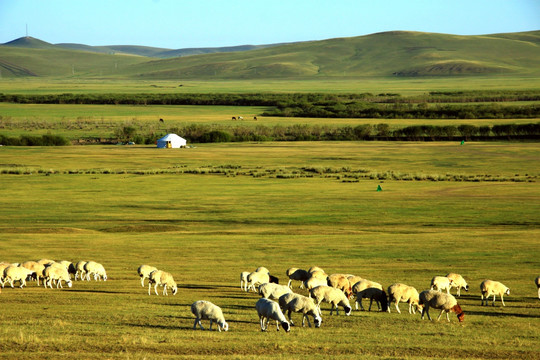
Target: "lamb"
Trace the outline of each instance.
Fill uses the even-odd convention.
[[[248,281],[247,278],[250,273],[248,272],[241,272],[240,279],[240,287],[242,290],[247,292],[248,288],[247,290]]]
[[[89,261],[84,265],[84,269],[86,273],[87,280],[91,279],[90,278],[90,275],[93,275],[95,281],[103,279],[103,281],[107,281],[107,275],[103,265],[94,261]]]
[[[538,297],[540,300],[540,276],[539,276],[535,279],[535,283],[538,289]]]
[[[306,326],[305,325],[305,321],[306,319],[310,328],[311,324],[309,320],[308,315],[312,315],[315,327],[318,328],[321,326],[322,319],[320,310],[315,303],[313,299],[302,295],[290,292],[281,296],[278,301],[280,306],[283,310],[288,312],[288,319],[291,326],[295,326],[291,318],[291,312],[300,312],[303,314],[302,319],[302,327]]]
[[[374,299],[376,301],[380,309],[384,312],[388,311],[388,303],[387,296],[385,291],[381,289],[373,287],[369,287],[357,293],[357,297],[356,302],[360,302],[361,309],[364,310],[361,303],[361,299],[365,298],[369,298],[370,302],[369,311],[371,311],[371,307]]]
[[[349,299],[351,298],[352,294],[352,290],[351,285],[348,279],[348,275],[342,274],[333,274],[327,277],[327,285],[338,289],[342,290]]]
[[[150,273],[156,270],[158,270],[156,267],[148,265],[144,265],[144,263],[142,266],[141,264],[137,270],[137,271],[141,279],[141,286],[144,287],[144,280],[147,278],[149,278]]]
[[[288,285],[291,289],[293,287],[291,286],[292,280],[301,281],[300,289],[301,288],[303,288],[303,282],[307,280],[310,276],[310,275],[306,270],[295,268],[290,268],[286,271],[286,275],[287,275],[289,279]]]
[[[430,289],[433,290],[441,291],[446,289],[447,294],[450,294],[450,289],[452,285],[452,280],[447,277],[441,276],[434,276],[431,281],[431,285]]]
[[[436,309],[440,309],[441,311],[436,321],[439,321],[444,311],[446,313],[447,321],[450,321],[449,316],[449,312],[451,311],[457,314],[459,322],[463,322],[465,315],[463,311],[454,296],[450,294],[446,294],[438,291],[432,290],[422,291],[419,295],[419,304],[424,306],[421,318],[424,319],[424,315],[427,314],[429,320],[432,320],[429,314],[429,308],[431,307]]]
[[[488,298],[493,294],[493,300],[492,304],[494,307],[495,303],[496,295],[499,295],[501,298],[502,305],[505,306],[504,300],[503,298],[504,294],[510,295],[510,289],[501,283],[496,281],[488,280],[484,280],[480,286],[481,294],[482,292],[481,299],[481,305],[484,306],[484,298],[486,306],[488,305]]]
[[[388,289],[389,303],[395,300],[395,306],[398,313],[401,313],[398,306],[399,302],[407,302],[409,305],[409,314],[415,314],[417,308],[420,312],[419,297],[419,293],[414,287],[410,286],[400,283],[396,283],[389,286]],[[390,306],[388,310],[390,313]]]
[[[160,270],[156,270],[150,274],[149,279],[149,285],[148,292],[150,296],[151,285],[154,284],[154,289],[157,296],[158,294],[157,289],[158,285],[163,286],[163,295],[168,295],[167,291],[167,287],[171,288],[174,296],[177,292],[177,285],[173,278],[173,277],[170,273]]]
[[[201,320],[210,320],[210,325],[209,330],[212,330],[212,325],[214,321],[217,323],[219,333],[222,328],[225,332],[228,331],[228,324],[225,320],[221,308],[214,304],[208,301],[202,300],[194,302],[191,306],[191,311],[196,317],[193,328],[195,331],[197,323],[203,331],[204,329],[201,323]]]
[[[463,277],[459,274],[454,273],[450,273],[445,276],[451,280],[451,287],[453,287],[457,288],[457,296],[460,297],[460,291],[462,288],[466,290],[464,291],[469,291],[469,287],[467,283]]]
[[[33,271],[26,268],[12,265],[9,265],[4,270],[4,278],[3,283],[8,282],[13,289],[15,281],[19,281],[21,290],[26,284],[26,278],[34,274]]]
[[[257,311],[260,321],[261,331],[266,331],[268,328],[268,324],[270,320],[276,320],[277,331],[279,331],[279,325],[281,325],[286,332],[290,332],[290,324],[286,319],[279,306],[278,303],[268,299],[260,298],[256,303],[255,307]]]
[[[86,261],[80,261],[76,263],[75,268],[76,268],[75,279],[76,280],[80,277],[81,280],[84,280],[86,277],[86,272],[84,269],[84,265],[88,262]]]
[[[39,286],[39,282],[40,278],[43,278],[43,272],[45,268],[45,266],[35,261],[26,261],[21,264],[21,267],[23,267],[27,269],[32,271],[34,274],[34,276],[38,286]]]
[[[342,305],[347,316],[351,315],[352,308],[350,305],[349,301],[345,295],[341,290],[326,285],[322,285],[314,288],[310,290],[310,296],[314,298],[317,305],[320,310],[320,304],[323,300],[331,304],[332,308],[330,314],[331,316],[335,307],[337,315],[339,315],[338,305]]]
[[[351,289],[352,289],[352,295],[356,295],[360,292],[368,288],[376,288],[382,290],[383,290],[383,288],[381,284],[367,279],[362,279],[353,285]],[[363,310],[362,302],[362,298],[357,298],[355,303],[355,307],[357,311],[358,309],[358,304],[360,304],[360,306]]]
[[[283,295],[288,293],[292,293],[292,291],[288,286],[276,284],[274,283],[264,283],[259,286],[259,294],[264,298],[270,299],[277,300]]]
[[[61,264],[56,263],[49,266],[45,267],[43,274],[45,279],[44,282],[45,287],[50,286],[48,287],[52,288],[52,282],[56,280],[56,288],[63,288],[61,282],[64,281],[67,285],[67,286],[71,288],[72,284],[68,270]]]

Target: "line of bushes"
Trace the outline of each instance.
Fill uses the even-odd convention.
[[[0,144],[8,146],[65,146],[70,144],[69,140],[62,136],[49,134],[38,136],[22,135],[18,137],[10,137],[0,134]]]

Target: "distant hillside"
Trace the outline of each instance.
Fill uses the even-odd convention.
[[[32,38],[22,38],[0,46],[0,66],[8,71],[8,76],[65,76],[144,79],[241,79],[313,77],[400,76],[404,77],[507,74],[540,75],[540,31],[476,36],[463,36],[417,32],[394,31],[349,38],[342,38],[268,46],[168,50],[159,48],[126,46],[96,47],[101,52],[89,52],[86,46],[69,44],[54,45]],[[227,52],[208,53],[218,50]],[[170,57],[163,60],[157,57]]]

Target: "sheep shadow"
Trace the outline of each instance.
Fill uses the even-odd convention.
[[[127,323],[126,325],[130,326],[131,327],[135,327],[147,329],[153,329],[172,330],[189,330],[193,329],[192,326],[183,326],[165,325],[145,324],[141,324]],[[192,324],[195,318],[188,318],[192,320]]]

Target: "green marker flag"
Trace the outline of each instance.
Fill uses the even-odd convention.
[[[378,192],[383,190],[382,189],[380,185],[379,184],[376,191]]]
[[[461,145],[464,145],[465,141],[466,140],[462,140],[461,143]]]

